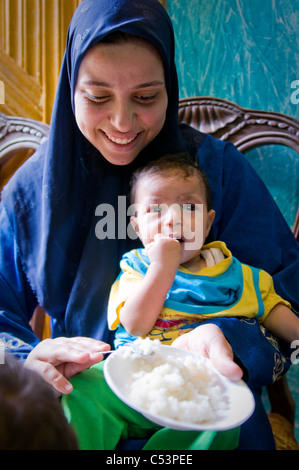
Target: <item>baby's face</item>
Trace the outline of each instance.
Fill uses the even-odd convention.
[[[204,185],[197,175],[193,175],[187,178],[175,172],[169,176],[157,175],[153,175],[149,177],[143,177],[137,184],[135,201],[136,207],[136,217],[132,217],[132,223],[136,231],[144,246],[154,241],[155,235],[160,234],[166,237],[176,238],[181,242],[183,254],[182,264],[197,255],[200,251],[209,231],[214,218],[214,211],[207,211],[205,190]]]

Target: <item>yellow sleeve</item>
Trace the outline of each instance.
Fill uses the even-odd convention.
[[[264,321],[275,306],[282,303],[291,309],[291,306],[289,302],[285,300],[276,293],[274,289],[273,280],[271,276],[265,271],[261,270],[259,274],[259,285],[261,294],[265,309],[263,316],[257,319],[261,322],[265,322]]]
[[[143,280],[143,276],[138,272],[131,267],[126,263],[121,263],[122,272],[118,278],[112,286],[110,293],[108,305],[108,313],[107,311],[108,325],[109,329],[113,330],[117,328],[120,323],[119,318],[119,313],[125,302],[130,295],[136,288],[138,284]]]

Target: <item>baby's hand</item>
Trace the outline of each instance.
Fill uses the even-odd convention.
[[[155,262],[160,263],[164,266],[173,266],[176,270],[180,264],[182,256],[182,249],[181,245],[179,241],[173,238],[159,234],[155,234],[154,241],[145,246],[145,253],[149,258],[151,263]]]

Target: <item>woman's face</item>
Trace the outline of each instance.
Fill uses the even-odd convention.
[[[99,151],[110,163],[117,165],[126,165],[132,162],[136,157],[159,133],[164,125],[168,100],[165,82],[163,63],[157,51],[151,44],[137,38],[133,41],[109,44],[100,43],[91,48],[84,57],[80,66],[75,91],[75,114],[77,123],[82,133]]]

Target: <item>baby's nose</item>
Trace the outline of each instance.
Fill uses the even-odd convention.
[[[169,206],[165,215],[165,223],[169,225],[172,225],[181,224],[182,215],[180,206],[178,204],[174,204],[170,206]]]

